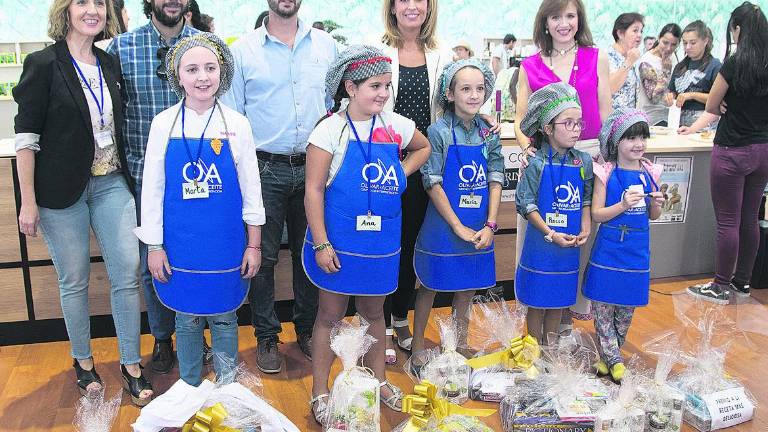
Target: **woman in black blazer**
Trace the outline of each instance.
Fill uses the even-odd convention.
[[[132,231],[136,227],[135,206],[120,129],[123,123],[120,90],[121,73],[118,61],[93,45],[95,40],[113,36],[117,30],[117,20],[110,2],[102,0],[54,0],[49,13],[49,35],[57,43],[27,56],[19,83],[12,92],[19,107],[15,122],[17,160],[22,200],[19,222],[21,233],[35,237],[40,226],[58,275],[62,310],[71,344],[77,383],[82,393],[100,388],[103,384],[95,370],[90,344],[90,326],[88,304],[88,286],[90,270],[89,229],[93,229],[103,255],[111,286],[111,308],[117,334],[124,387],[130,392],[134,403],[143,407],[152,397],[152,385],[142,374],[139,362],[140,310],[138,274],[139,260],[137,240]]]

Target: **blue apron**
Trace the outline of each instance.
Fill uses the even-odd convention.
[[[386,295],[396,291],[399,271],[401,224],[401,196],[406,187],[406,177],[399,160],[399,144],[393,139],[390,143],[372,142],[377,116],[372,119],[371,131],[367,143],[362,143],[352,122],[347,114],[348,125],[356,139],[350,138],[342,164],[326,189],[324,215],[327,237],[338,257],[342,269],[335,273],[328,274],[318,267],[312,247],[314,243],[309,226],[306,233],[302,256],[305,273],[311,282],[320,288],[331,292],[348,295]],[[358,218],[367,215],[381,218],[380,231],[358,230]],[[382,124],[385,131],[387,125]]]
[[[414,267],[416,275],[424,286],[434,291],[458,291],[482,289],[495,286],[496,282],[494,250],[494,245],[482,250],[476,250],[473,244],[460,239],[453,231],[430,200],[427,208],[424,222],[417,238],[414,257]],[[448,147],[443,173],[443,188],[453,211],[464,225],[477,231],[483,228],[487,219],[489,194],[487,172],[486,144],[478,145],[458,145],[454,128],[452,123],[453,145]],[[461,207],[460,202],[468,198],[481,200],[478,208]],[[477,125],[478,132],[482,129]]]
[[[583,293],[589,299],[605,303],[626,306],[643,306],[649,303],[650,270],[649,217],[647,211],[649,200],[646,196],[644,206],[632,208],[600,225],[586,272]],[[617,166],[612,172],[607,182],[606,207],[610,206],[622,201],[624,191],[631,185],[642,185],[645,194],[659,189],[650,174],[644,171],[630,171],[621,169]]]
[[[525,305],[537,308],[564,308],[576,304],[578,286],[580,249],[575,247],[563,248],[544,239],[545,235],[530,225],[524,240],[522,253],[516,274],[515,285],[516,299]],[[557,165],[552,162],[559,157],[553,155],[550,147],[548,161],[544,166],[541,176],[538,193],[538,209],[543,219],[547,221],[549,215],[557,219],[566,216],[566,223],[547,223],[555,231],[577,236],[581,230],[582,198],[584,191],[584,182],[581,171],[584,165],[563,164],[567,156],[562,157]]]
[[[183,134],[182,139],[169,137],[165,158],[165,185],[163,206],[163,226],[164,246],[172,271],[167,284],[154,279],[154,285],[160,301],[169,308],[180,313],[199,315],[217,315],[234,311],[244,302],[248,289],[248,280],[241,278],[240,267],[246,244],[246,236],[242,216],[242,195],[229,141],[225,139],[186,138]],[[182,186],[194,184],[195,179],[199,182],[208,182],[209,198],[183,199]],[[217,102],[211,113],[211,117],[217,109],[227,127],[223,112]],[[180,109],[184,129],[184,102]]]

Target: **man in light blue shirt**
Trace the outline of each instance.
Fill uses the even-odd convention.
[[[245,115],[250,121],[257,149],[266,221],[262,228],[262,263],[259,272],[252,282],[249,298],[257,341],[257,365],[264,373],[278,373],[282,367],[282,359],[278,350],[278,336],[281,326],[274,309],[274,268],[277,263],[284,223],[287,223],[289,244],[292,256],[294,305],[293,317],[299,346],[307,358],[311,360],[311,334],[317,312],[317,289],[308,280],[303,270],[301,259],[304,234],[307,226],[304,204],[305,155],[308,137],[317,122],[331,108],[333,95],[325,95],[325,77],[328,69],[338,53],[335,41],[329,34],[307,25],[296,17],[302,1],[286,2],[268,0],[269,14],[264,25],[248,33],[232,45],[235,62],[235,72],[231,90],[221,99],[224,103]]]

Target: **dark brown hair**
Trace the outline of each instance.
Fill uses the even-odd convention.
[[[683,34],[690,32],[696,32],[698,38],[707,40],[704,53],[698,70],[704,71],[713,58],[711,52],[713,48],[713,34],[709,27],[702,20],[697,20],[688,24],[683,30]],[[673,76],[679,76],[688,71],[691,60],[690,57],[686,55],[682,61],[678,63],[673,71]]]
[[[547,20],[549,16],[559,13],[563,10],[572,2],[576,8],[578,19],[578,29],[575,35],[575,41],[580,46],[586,47],[594,45],[592,36],[587,21],[584,4],[581,0],[543,0],[539,8],[535,18],[533,34],[534,43],[545,55],[549,56],[552,52],[553,46],[551,35],[547,34]]]
[[[624,31],[628,30],[636,21],[644,25],[644,16],[638,13],[631,12],[629,13],[624,13],[619,15],[615,21],[612,32],[613,39],[617,42],[619,39],[618,32],[623,30]]]

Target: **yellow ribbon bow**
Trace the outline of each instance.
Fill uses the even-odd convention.
[[[518,336],[511,341],[508,348],[498,352],[467,360],[467,364],[474,369],[486,368],[495,365],[501,365],[508,369],[520,369],[527,370],[533,367],[533,363],[540,357],[540,348],[536,339],[529,335],[524,337]]]
[[[437,386],[426,380],[422,380],[421,383],[414,386],[414,394],[407,395],[403,398],[401,411],[412,416],[403,432],[417,432],[427,425],[430,418],[435,417],[438,421],[450,415],[464,415],[478,417],[485,417],[493,414],[497,411],[493,409],[474,409],[464,408],[456,404],[451,403],[444,399],[437,397]]]
[[[228,427],[221,424],[228,415],[227,411],[221,403],[218,403],[213,406],[199,411],[182,427],[182,432],[241,432],[240,430]]]

